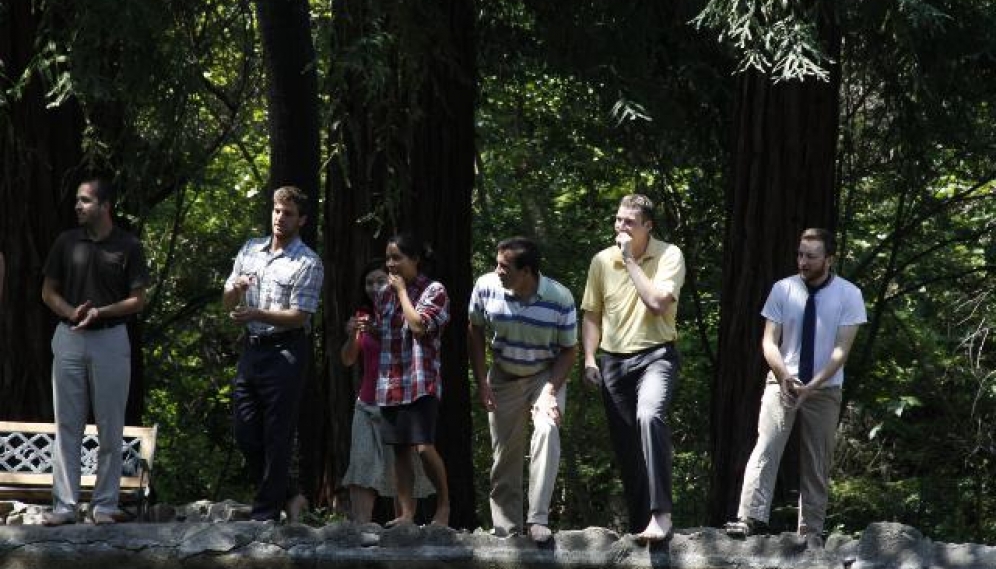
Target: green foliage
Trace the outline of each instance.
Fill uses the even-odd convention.
[[[719,41],[729,44],[737,51],[739,62],[738,73],[753,69],[772,76],[776,81],[801,80],[811,77],[824,81],[829,80],[829,59],[820,40],[819,26],[820,10],[833,10],[833,2],[796,2],[784,0],[711,0],[693,22],[700,27],[707,27],[717,31]]]
[[[736,81],[730,72],[752,68],[784,81],[825,76],[828,67],[839,63],[842,76],[838,167],[841,255],[836,268],[863,288],[871,320],[858,337],[849,364],[828,525],[850,533],[883,518],[916,525],[935,539],[996,541],[996,378],[990,337],[996,320],[992,271],[996,263],[996,124],[991,93],[996,92],[996,8],[984,0],[827,2],[797,3],[778,0],[717,0],[695,3],[498,0],[479,4],[478,182],[474,199],[474,273],[492,269],[495,242],[516,233],[536,237],[544,250],[544,272],[566,284],[580,302],[590,256],[611,243],[611,219],[620,195],[645,192],[661,204],[657,234],[681,246],[690,272],[680,303],[682,378],[673,410],[675,517],[679,527],[703,524],[710,469],[708,415],[716,355],[726,187]],[[267,140],[255,33],[248,2],[136,3],[41,2],[47,16],[28,73],[6,79],[0,98],[0,117],[31,81],[41,81],[53,108],[74,97],[84,109],[86,166],[112,171],[126,191],[122,213],[138,223],[155,277],[143,326],[148,422],[161,427],[155,479],[159,500],[179,503],[205,497],[246,499],[249,489],[230,435],[230,382],[237,358],[236,331],[217,302],[233,256],[244,239],[262,231],[256,197],[265,182]],[[367,1],[352,5],[372,13],[361,30],[323,3],[314,5],[329,116],[377,118],[350,131],[340,122],[330,125],[328,159],[345,161],[342,137],[362,134],[380,155],[376,164],[385,189],[366,222],[387,226],[410,177],[403,150],[408,143],[417,93],[404,86],[434,81],[421,54],[433,53],[425,26],[439,21],[431,3]],[[561,471],[551,514],[558,527],[623,526],[625,513],[600,397],[574,371],[568,390]],[[474,396],[472,439],[480,520],[486,520],[491,450],[486,418]],[[831,8],[845,41],[838,61],[829,61],[819,39],[818,8]],[[734,54],[732,58],[701,30],[715,31]],[[319,511],[312,523],[331,518]]]
[[[567,285],[580,305],[589,262],[596,252],[612,243],[612,221],[620,196],[636,192],[649,194],[662,205],[657,233],[683,247],[691,270],[706,284],[718,277],[718,266],[698,264],[699,255],[718,254],[717,226],[722,199],[720,176],[723,152],[717,152],[720,122],[691,127],[694,112],[717,118],[719,111],[711,106],[729,96],[716,77],[670,53],[666,62],[657,60],[660,38],[649,33],[650,23],[661,14],[627,14],[635,28],[626,28],[630,38],[625,48],[610,45],[606,38],[620,32],[622,27],[589,28],[592,20],[617,18],[615,5],[570,5],[500,2],[486,5],[481,21],[481,91],[477,122],[479,141],[478,183],[474,201],[474,273],[480,274],[493,269],[496,242],[511,235],[528,235],[541,243],[544,273]],[[550,518],[559,527],[607,526],[622,530],[627,525],[625,504],[599,391],[583,384],[579,364],[569,384],[562,439],[562,462]],[[714,342],[718,307],[713,294],[690,286],[683,291],[680,320],[683,367],[674,409],[668,414],[675,441],[674,480],[676,522],[680,525],[700,525],[708,492],[707,429],[701,419],[708,406],[712,364],[709,343]],[[475,407],[475,464],[478,472],[489,472],[491,455],[485,414]],[[488,479],[482,476],[477,485],[481,520],[491,519],[487,506]],[[591,48],[568,58],[558,49],[571,50],[578,44],[604,47],[604,52]],[[682,23],[671,21],[669,30],[680,36]],[[635,74],[623,78],[612,72],[623,68]],[[696,110],[674,104],[678,99],[696,106]],[[682,43],[681,50],[695,50],[694,46]],[[618,66],[592,62],[601,58]],[[633,56],[647,52],[647,61]]]

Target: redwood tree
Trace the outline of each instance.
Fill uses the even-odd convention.
[[[312,211],[302,231],[302,240],[317,250],[318,205],[320,159],[317,71],[308,0],[257,0],[255,4],[258,16],[267,78],[267,104],[270,151],[270,166],[268,186],[262,196],[268,206],[272,203],[272,190],[285,185],[297,186],[307,194],[312,205]],[[298,441],[302,489],[306,495],[314,497],[318,489],[319,458],[322,452],[321,425],[321,399],[315,396],[323,382],[313,362],[309,367],[299,418]],[[334,268],[329,258],[325,258],[326,272]],[[269,219],[268,207],[264,218]],[[320,322],[316,315],[313,324]]]
[[[13,2],[0,10],[0,204],[0,248],[6,259],[6,278],[0,320],[0,418],[19,420],[52,420],[50,375],[51,353],[48,348],[56,320],[41,300],[42,268],[49,249],[59,232],[76,224],[73,209],[81,159],[82,113],[76,99],[71,97],[54,106],[46,94],[53,88],[52,80],[69,71],[55,60],[56,53],[42,53],[40,47],[46,45],[45,36],[62,24],[32,2]]]
[[[712,458],[710,522],[717,525],[735,516],[745,467],[756,438],[757,419],[767,366],[760,349],[764,322],[759,313],[772,283],[795,272],[795,251],[802,228],[816,226],[835,230],[837,217],[837,188],[835,178],[835,163],[838,128],[840,74],[838,65],[840,40],[832,2],[816,2],[817,27],[829,72],[825,79],[811,78],[775,81],[773,74],[750,68],[739,79],[734,122],[725,232],[717,374],[714,378],[711,415]],[[791,466],[798,457],[787,451],[782,463]]]
[[[439,3],[437,9],[424,12],[422,25],[438,34],[431,34],[429,40],[444,49],[448,57],[433,57],[426,63],[426,79],[419,92],[419,105],[424,114],[414,130],[411,148],[411,191],[403,203],[401,228],[418,233],[434,245],[440,258],[434,276],[446,285],[451,303],[451,320],[443,338],[442,372],[444,387],[438,429],[438,447],[446,462],[453,508],[450,524],[454,527],[477,528],[474,493],[474,469],[471,450],[471,401],[467,371],[467,305],[472,286],[471,251],[471,197],[474,181],[474,106],[476,91],[473,1],[469,0],[448,0]]]
[[[329,199],[326,204],[328,218],[327,251],[341,269],[327,279],[326,321],[329,332],[328,363],[332,372],[327,401],[334,415],[324,422],[328,435],[325,477],[329,488],[341,477],[348,460],[348,415],[354,399],[347,372],[338,365],[337,350],[344,338],[342,326],[355,304],[360,270],[366,259],[383,255],[384,238],[399,231],[412,231],[431,243],[441,259],[433,275],[446,286],[450,296],[452,320],[443,337],[443,394],[437,441],[447,467],[452,503],[450,523],[455,527],[476,527],[471,440],[470,398],[466,354],[466,305],[471,286],[470,250],[471,194],[474,178],[473,112],[476,92],[473,1],[452,0],[436,3],[399,3],[374,0],[338,0],[334,3],[335,25],[332,96],[334,105],[330,123]]]

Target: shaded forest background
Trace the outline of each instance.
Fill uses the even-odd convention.
[[[108,174],[122,191],[119,220],[143,237],[155,281],[147,310],[130,332],[138,346],[128,422],[160,425],[155,481],[158,500],[245,499],[249,491],[230,434],[229,383],[238,356],[237,331],[220,311],[221,286],[243,239],[267,232],[268,190],[287,182],[301,186],[322,205],[305,236],[327,262],[324,301],[315,336],[317,356],[299,426],[300,484],[313,503],[331,514],[346,463],[354,377],[336,363],[344,322],[358,298],[358,270],[396,230],[413,230],[432,240],[444,260],[438,274],[453,296],[455,319],[444,340],[445,394],[439,439],[454,493],[454,525],[488,527],[487,476],[491,452],[486,423],[467,375],[464,310],[474,276],[492,268],[494,243],[514,233],[535,236],[543,245],[546,273],[568,285],[579,300],[590,256],[611,240],[611,219],[620,196],[642,191],[660,203],[659,236],[683,247],[689,271],[680,306],[682,382],[674,411],[676,525],[716,525],[731,516],[754,434],[763,374],[758,311],[773,280],[792,273],[797,234],[807,225],[834,228],[842,242],[839,272],[862,287],[869,312],[848,365],[828,528],[856,532],[875,520],[900,520],[946,541],[996,542],[996,387],[992,345],[996,204],[996,2],[979,0],[867,0],[860,2],[753,0],[488,0],[325,0],[216,0],[122,3],[115,0],[12,0],[0,4],[0,244],[8,264],[0,322],[0,419],[51,420],[49,337],[56,321],[40,302],[41,264],[57,232],[74,225],[73,194],[82,175]],[[598,396],[575,378],[569,386],[562,467],[552,514],[555,527],[622,526],[623,507]],[[792,528],[792,483],[785,483],[774,521],[778,528]]]

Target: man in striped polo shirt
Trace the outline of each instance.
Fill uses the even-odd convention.
[[[496,269],[478,278],[471,296],[469,308],[469,345],[472,371],[477,382],[480,399],[488,411],[494,461],[491,473],[490,505],[496,534],[504,536],[524,532],[522,478],[528,418],[532,418],[533,430],[529,451],[530,457],[527,524],[531,538],[543,543],[553,537],[548,525],[549,506],[558,469],[560,454],[559,427],[565,402],[565,383],[577,353],[577,320],[573,297],[566,287],[540,273],[540,255],[537,245],[528,238],[516,237],[502,241],[497,248]],[[489,370],[486,364],[485,333],[490,337],[493,361]]]

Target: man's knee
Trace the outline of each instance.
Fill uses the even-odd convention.
[[[656,428],[666,427],[665,414],[664,409],[656,406],[643,406],[637,408],[636,415],[636,421],[641,429]]]

